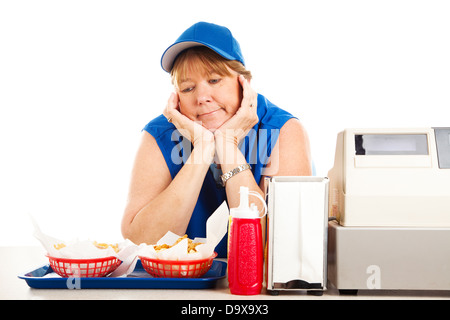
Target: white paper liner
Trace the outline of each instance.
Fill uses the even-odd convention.
[[[29,215],[34,227],[34,231],[33,235],[39,240],[49,256],[56,258],[75,259],[95,259],[109,257],[115,257],[122,261],[121,268],[121,272],[114,272],[115,276],[121,276],[129,269],[126,265],[122,266],[125,263],[135,256],[137,251],[137,246],[128,239],[119,243],[117,242],[119,251],[117,252],[110,246],[104,249],[98,248],[92,240],[79,240],[77,239],[66,241],[52,237],[42,232],[39,226],[33,217]],[[57,250],[55,246],[59,247],[61,244],[65,246]]]
[[[154,245],[141,244],[138,251],[138,255],[141,256],[153,259],[183,261],[201,260],[211,257],[214,253],[214,249],[226,234],[229,216],[229,211],[225,200],[208,219],[206,225],[206,238],[197,238],[193,239],[194,243],[199,242],[203,243],[195,247],[197,252],[192,253],[188,253],[188,238],[184,239],[172,247],[167,249],[161,250],[157,252],[154,248]],[[173,245],[181,236],[169,231],[155,244],[158,245],[166,244],[169,245]]]

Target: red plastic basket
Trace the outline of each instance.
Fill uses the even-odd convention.
[[[102,277],[107,275],[115,270],[122,262],[117,258],[112,256],[108,257],[92,259],[73,259],[52,257],[47,255],[48,258],[53,271],[62,277]]]
[[[213,259],[218,255],[215,253],[208,258],[204,259],[187,261],[175,260],[165,260],[148,258],[148,257],[139,256],[143,267],[148,273],[154,277],[181,278],[197,278],[203,276],[210,268],[213,262]]]

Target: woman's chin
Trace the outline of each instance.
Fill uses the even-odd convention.
[[[214,116],[202,117],[200,121],[201,121],[202,126],[213,133],[220,128],[223,124],[229,120],[232,116],[219,114],[215,114]]]
[[[218,123],[218,122],[216,123],[203,123],[202,126],[208,130],[213,133],[219,128],[222,126],[223,122]]]

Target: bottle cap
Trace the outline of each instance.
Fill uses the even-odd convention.
[[[250,219],[261,218],[257,206],[252,203],[249,207],[249,196],[252,195],[256,196],[263,202],[264,206],[264,212],[265,210],[264,216],[267,211],[266,203],[258,193],[253,191],[249,191],[249,187],[240,186],[240,203],[239,207],[230,209],[230,216],[237,218],[245,218]]]

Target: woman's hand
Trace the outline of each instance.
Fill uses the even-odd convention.
[[[239,143],[248,133],[254,125],[258,123],[257,106],[257,94],[251,87],[248,81],[241,74],[238,79],[243,89],[243,97],[241,103],[241,105],[233,117],[228,120],[214,132],[216,152],[223,170],[230,167],[234,168],[236,165],[245,163],[245,162],[238,148]]]
[[[235,115],[228,120],[220,127],[214,133],[216,140],[225,138],[228,143],[232,142],[237,146],[239,143],[247,134],[254,125],[258,123],[257,106],[257,94],[250,85],[249,81],[244,76],[240,75],[238,79],[243,89],[243,97],[240,106]]]
[[[169,122],[173,123],[180,133],[186,138],[195,146],[204,141],[207,142],[213,142],[214,138],[213,134],[199,123],[193,121],[184,115],[179,111],[179,98],[177,93],[172,93],[169,99],[166,107],[163,113],[163,115],[167,118]]]
[[[202,158],[205,162],[211,161],[214,155],[214,135],[200,124],[193,121],[181,113],[179,109],[179,98],[177,93],[172,93],[169,99],[163,114],[168,120],[169,122],[173,123],[179,132],[192,143],[194,149],[201,150]]]

